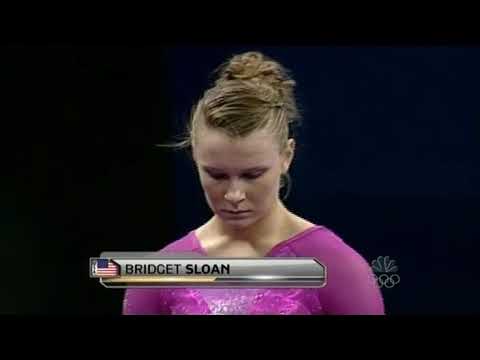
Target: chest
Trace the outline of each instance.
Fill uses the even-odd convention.
[[[170,306],[170,310],[173,315],[199,315],[203,314],[208,315],[316,315],[324,313],[316,289],[243,289],[179,289],[174,292]]]
[[[256,258],[265,256],[270,251],[273,246],[271,242],[268,241],[258,242],[253,245],[251,243],[244,241],[228,241],[220,239],[211,238],[203,240],[203,249],[209,256],[214,257],[250,258]]]
[[[208,249],[209,256],[216,257],[223,257],[244,258],[252,258],[261,257],[262,253],[256,249],[248,246],[234,245],[227,245],[220,247],[212,248]]]

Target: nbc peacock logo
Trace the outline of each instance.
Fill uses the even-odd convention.
[[[400,283],[400,277],[397,273],[398,271],[398,266],[396,265],[396,261],[392,259],[388,256],[379,256],[371,263],[374,274],[374,278],[376,282],[380,288],[392,288]]]

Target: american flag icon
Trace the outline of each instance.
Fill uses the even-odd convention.
[[[119,271],[118,267],[115,263],[108,259],[96,259],[93,263],[92,268],[92,272],[94,276],[101,277],[114,277],[119,275]]]

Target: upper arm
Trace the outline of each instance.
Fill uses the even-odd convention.
[[[325,309],[327,313],[333,314],[356,315],[383,315],[385,312],[383,300],[381,293],[369,268],[358,263],[354,264],[347,264],[342,268],[333,269],[336,273],[332,274],[328,280],[331,286],[325,297]]]
[[[320,299],[327,314],[350,315],[384,315],[385,311],[383,298],[374,276],[372,269],[363,257],[345,244],[323,256],[323,259],[318,259],[326,265],[327,279],[327,283],[325,287],[319,290]]]

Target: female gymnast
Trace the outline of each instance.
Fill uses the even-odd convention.
[[[176,145],[189,148],[196,166],[206,200],[213,214],[209,221],[163,248],[160,252],[191,252],[210,257],[315,257],[327,267],[327,284],[324,288],[228,289],[188,289],[182,288],[128,289],[125,294],[122,313],[126,315],[145,314],[187,315],[228,314],[257,315],[261,314],[308,315],[383,315],[385,311],[383,299],[368,262],[337,235],[325,226],[313,223],[289,211],[280,198],[280,189],[289,185],[288,171],[294,157],[295,145],[290,129],[299,119],[294,92],[295,81],[281,64],[259,52],[247,52],[233,57],[219,68],[217,81],[203,95],[194,108],[189,122],[186,140]]]

